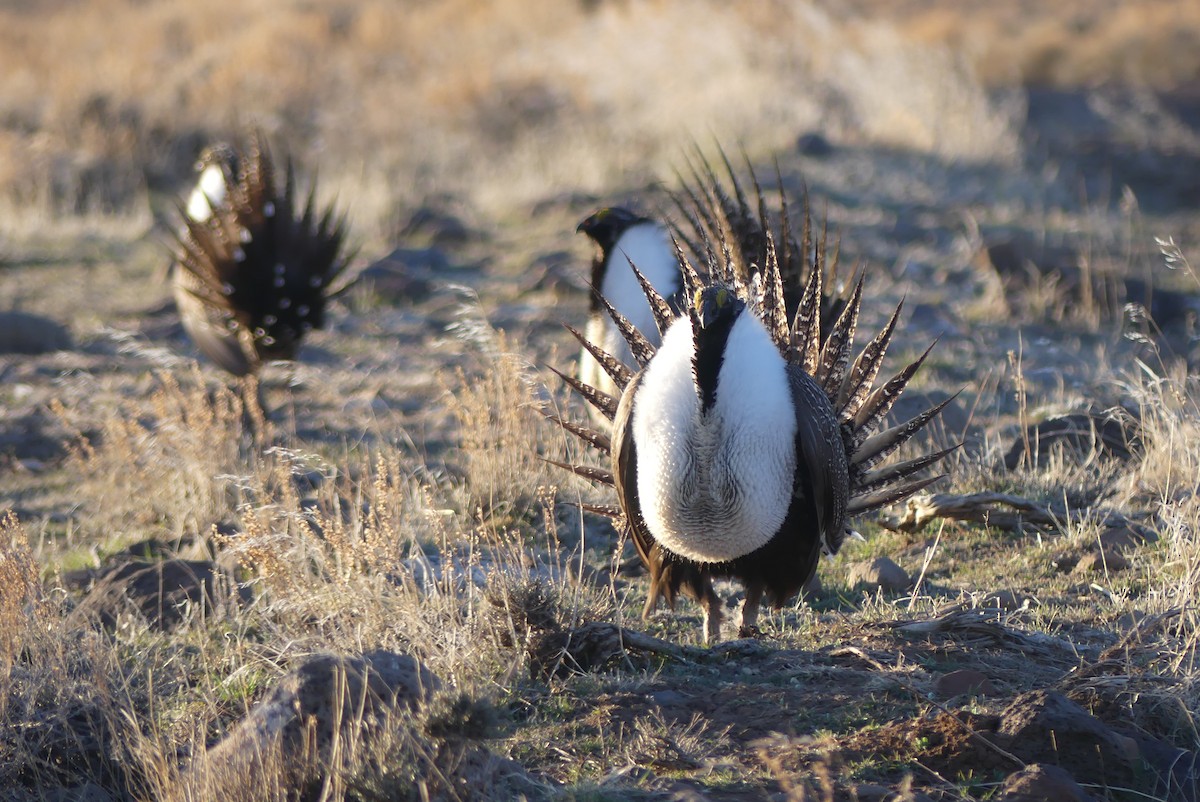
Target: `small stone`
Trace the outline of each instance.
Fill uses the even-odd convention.
[[[365,743],[378,734],[388,712],[402,708],[415,709],[427,702],[442,685],[436,676],[412,656],[399,653],[378,651],[356,656],[321,654],[310,657],[280,680],[272,691],[217,743],[186,766],[180,777],[181,798],[214,799],[241,798],[269,798],[268,789],[287,788],[288,798],[307,800],[319,797],[320,780],[340,745],[359,738]],[[264,762],[261,755],[280,754],[277,765]],[[283,772],[267,770],[272,765],[285,768]]]
[[[1103,549],[1123,552],[1133,550],[1147,543],[1157,542],[1157,535],[1149,530],[1124,526],[1115,526],[1107,529],[1098,536],[1099,544]]]
[[[866,783],[855,785],[853,791],[855,796],[859,802],[884,802],[892,793],[891,789],[883,786]]]
[[[1070,774],[1058,766],[1034,763],[1006,778],[998,797],[998,802],[1093,802],[1093,797],[1086,793]]]
[[[44,316],[15,311],[0,312],[0,353],[10,353],[31,355],[71,349],[73,344],[70,332],[62,323]]]
[[[1121,571],[1131,567],[1128,560],[1119,550],[1101,549],[1096,549],[1085,554],[1078,562],[1073,569],[1073,573],[1078,574],[1100,573]]]
[[[947,673],[939,678],[935,685],[935,693],[939,698],[948,699],[959,696],[967,695],[990,696],[996,693],[995,689],[988,677],[981,672],[970,669],[962,669]]]
[[[834,147],[825,136],[818,132],[807,132],[798,137],[796,144],[796,150],[803,155],[815,157],[826,157],[833,153]]]
[[[1015,698],[1001,714],[995,737],[997,743],[1029,763],[1047,760],[1076,776],[1087,776],[1090,781],[1119,785],[1130,784],[1142,764],[1138,744],[1128,737],[1118,734],[1078,704],[1055,691],[1038,690],[1024,693]],[[1030,802],[1046,799],[1068,799],[1072,797],[1030,797]]]
[[[886,592],[893,592],[905,590],[912,584],[908,573],[888,557],[878,557],[872,560],[860,562],[851,566],[849,574],[849,582],[851,586],[865,585],[869,589],[882,590]]]
[[[686,706],[691,698],[689,695],[676,691],[668,689],[655,691],[648,694],[648,698],[655,704],[660,707],[681,707]]]
[[[981,606],[987,608],[998,608],[1010,612],[1024,609],[1037,602],[1033,597],[1007,589],[998,591],[988,595]]]

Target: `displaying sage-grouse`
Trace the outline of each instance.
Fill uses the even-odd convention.
[[[676,255],[686,288],[686,308],[677,313],[639,270],[634,272],[653,314],[662,345],[657,346],[602,296],[598,298],[623,336],[639,368],[634,371],[572,329],[619,389],[618,397],[560,373],[565,381],[612,422],[611,435],[548,413],[552,419],[611,458],[611,469],[556,463],[584,477],[616,487],[620,507],[591,507],[624,523],[650,575],[650,589],[643,615],[649,615],[661,595],[673,606],[680,591],[702,604],[705,642],[719,637],[722,612],[711,581],[723,577],[739,579],[747,587],[740,632],[753,635],[762,598],[777,608],[798,592],[814,572],[821,552],[836,553],[846,536],[847,518],[906,498],[941,477],[912,477],[953,450],[940,451],[882,467],[876,467],[942,410],[948,399],[902,424],[875,432],[929,351],[879,387],[873,388],[902,308],[898,306],[885,328],[852,360],[853,343],[862,297],[862,278],[825,338],[821,331],[824,237],[814,247],[797,312],[789,324],[774,239],[765,225],[765,265],[748,278],[736,275],[728,252],[704,238],[702,270],[677,246]]]
[[[302,208],[297,207],[294,170],[289,158],[281,191],[277,186],[274,166],[264,136],[256,130],[240,152],[223,143],[205,150],[198,165],[200,177],[182,212],[185,225],[178,235],[173,270],[175,299],[184,327],[203,354],[236,377],[256,372],[265,361],[294,359],[305,333],[324,324],[326,302],[342,288],[337,285],[349,259],[345,251],[345,217],[336,216],[332,207],[317,211],[313,184]]]
[[[804,254],[813,252],[813,229],[806,209],[799,241],[789,225],[787,200],[780,180],[778,226],[771,233],[766,198],[752,167],[747,164],[747,172],[754,191],[754,206],[723,150],[720,154],[728,179],[719,178],[709,161],[700,155],[688,160],[689,177],[681,177],[681,190],[670,194],[684,222],[674,225],[674,232],[696,260],[703,264],[705,243],[719,242],[726,251],[730,269],[746,285],[758,267],[766,262],[768,234],[777,242],[785,306],[789,320],[795,315],[810,266]],[[591,285],[657,348],[660,341],[651,310],[631,267],[635,265],[674,309],[682,308],[683,278],[670,232],[663,224],[622,207],[607,207],[592,214],[580,223],[576,231],[584,233],[599,246],[590,271]],[[599,301],[593,296],[585,332],[587,339],[627,365],[632,363],[632,353]],[[814,264],[826,274],[822,283],[821,308],[822,332],[828,331],[848,299],[845,288],[837,286],[837,257],[825,260],[823,251]],[[581,352],[577,376],[581,381],[612,395],[616,386],[585,347]]]

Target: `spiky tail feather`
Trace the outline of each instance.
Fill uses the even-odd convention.
[[[724,178],[696,145],[685,158],[685,169],[676,172],[681,189],[668,194],[684,222],[675,226],[675,233],[695,262],[710,265],[718,254],[721,269],[707,278],[750,286],[754,272],[766,270],[768,261],[775,261],[782,280],[779,289],[786,320],[790,322],[799,307],[811,272],[821,272],[823,292],[818,304],[821,326],[827,331],[846,306],[857,268],[843,286],[838,283],[839,247],[829,247],[825,225],[816,232],[805,190],[799,240],[792,228],[792,213],[778,165],[775,170],[778,187],[777,212],[772,215],[771,205],[746,154],[742,154],[750,190],[740,178],[724,148],[717,146]]]

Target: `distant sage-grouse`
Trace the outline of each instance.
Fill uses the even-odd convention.
[[[826,336],[821,333],[824,239],[814,245],[795,316],[788,317],[775,238],[763,220],[764,262],[761,270],[736,271],[726,242],[712,240],[702,226],[698,228],[700,269],[679,245],[675,253],[685,288],[683,309],[675,310],[639,270],[633,270],[651,310],[661,343],[657,348],[602,296],[598,298],[630,349],[639,369],[634,371],[572,329],[620,391],[615,396],[562,373],[563,380],[612,422],[611,435],[547,412],[552,419],[611,458],[611,469],[555,463],[588,479],[615,486],[620,507],[591,507],[623,523],[650,575],[650,589],[643,615],[651,613],[661,595],[672,605],[681,590],[704,607],[704,641],[719,638],[722,612],[711,580],[723,577],[740,579],[747,587],[740,632],[753,635],[762,597],[778,609],[813,575],[821,552],[836,554],[847,532],[847,518],[905,498],[941,477],[912,478],[954,449],[948,449],[882,467],[876,467],[940,412],[949,399],[904,423],[875,432],[929,351],[881,386],[873,389],[901,310],[898,306],[885,328],[854,358],[852,352],[863,289],[861,277]]]
[[[323,327],[327,300],[340,289],[339,280],[349,259],[345,251],[345,217],[335,216],[333,208],[317,211],[313,184],[302,209],[297,207],[293,165],[288,159],[283,189],[279,190],[271,157],[262,133],[255,131],[242,151],[221,143],[205,150],[198,165],[199,181],[182,210],[185,225],[179,233],[173,269],[175,299],[184,327],[204,355],[237,377],[256,372],[264,361],[294,359],[301,340],[310,329]]]

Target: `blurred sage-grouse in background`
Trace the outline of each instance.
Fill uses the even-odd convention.
[[[676,312],[640,271],[634,271],[653,314],[660,347],[602,297],[598,298],[628,345],[639,368],[634,371],[574,331],[619,389],[617,397],[560,373],[564,380],[612,422],[611,435],[546,412],[552,419],[611,458],[611,469],[555,463],[582,476],[615,487],[620,507],[589,507],[624,523],[650,575],[650,589],[643,615],[649,615],[662,595],[672,607],[680,590],[703,606],[705,642],[719,638],[722,612],[711,581],[723,577],[739,579],[747,587],[740,633],[753,635],[762,597],[778,609],[813,575],[821,552],[836,554],[847,532],[847,518],[904,499],[941,477],[912,477],[953,450],[947,449],[881,467],[876,467],[940,412],[947,400],[892,428],[875,432],[929,351],[878,388],[873,388],[900,313],[898,306],[885,328],[852,360],[853,342],[863,291],[861,276],[840,315],[823,338],[820,313],[824,276],[824,237],[814,245],[796,313],[789,324],[775,240],[764,223],[765,256],[762,270],[740,275],[725,249],[698,231],[702,270],[679,247],[676,258],[686,286],[685,308]]]
[[[175,298],[184,327],[203,354],[236,377],[256,372],[265,361],[294,359],[301,340],[310,329],[323,327],[326,302],[344,288],[338,283],[349,259],[344,247],[346,221],[331,208],[316,210],[314,183],[302,208],[297,207],[293,165],[288,159],[282,192],[278,186],[270,153],[262,132],[254,131],[241,152],[223,143],[205,150],[198,165],[199,181],[182,210],[185,225],[179,233],[173,268]]]
[[[656,346],[659,342],[652,311],[630,265],[636,265],[662,298],[675,299],[682,290],[683,281],[668,230],[658,222],[621,207],[599,209],[581,222],[576,230],[585,234],[597,244],[599,251],[593,260],[590,278],[591,286],[617,309]],[[597,296],[593,295],[585,332],[587,339],[625,364],[632,364],[632,353],[600,303]],[[592,355],[585,348],[580,355],[578,376],[583,382],[612,395],[616,387]]]
[[[590,284],[657,348],[660,342],[651,309],[630,265],[635,266],[675,311],[681,309],[684,280],[675,251],[672,235],[685,245],[695,263],[706,264],[705,243],[717,243],[728,252],[727,260],[734,275],[748,287],[757,268],[766,262],[769,235],[777,245],[787,320],[793,319],[808,278],[809,263],[804,254],[813,252],[813,233],[807,208],[799,242],[790,227],[786,197],[780,180],[778,227],[769,232],[767,201],[751,165],[746,168],[754,191],[754,208],[724,151],[720,152],[729,185],[718,176],[709,161],[699,154],[687,161],[689,177],[681,177],[681,189],[670,195],[684,221],[669,231],[663,224],[622,207],[601,208],[576,227],[599,246],[591,267]],[[632,352],[596,296],[592,298],[585,334],[588,340],[626,365],[632,364]],[[847,302],[846,288],[837,284],[837,254],[826,261],[821,251],[814,265],[825,272],[821,298],[821,331],[826,333]],[[580,354],[578,379],[606,393],[614,394],[616,386],[585,347]]]

